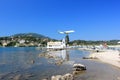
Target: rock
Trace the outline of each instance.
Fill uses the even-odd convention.
[[[15,80],[20,80],[20,77],[23,75],[19,74],[17,75],[12,79]]]
[[[76,71],[81,71],[86,70],[86,66],[85,66],[81,64],[74,64],[73,66],[73,70]]]
[[[35,75],[31,74],[28,74],[27,77],[33,77]]]
[[[2,77],[5,75],[1,74],[0,75],[0,80],[4,78]]]
[[[51,80],[62,80],[62,76],[60,75],[56,75],[58,76],[53,76],[52,75]]]
[[[13,79],[15,77],[11,76],[10,75],[9,79]]]
[[[25,77],[25,79],[29,79],[30,77],[34,77],[34,75],[32,74],[27,74],[23,77]]]
[[[18,70],[16,71],[12,72],[14,73],[17,73],[21,71]]]
[[[10,74],[12,74],[12,72],[7,72],[9,73],[0,74],[0,80],[5,78]]]
[[[90,57],[83,57],[83,59],[90,59]]]
[[[99,52],[99,50],[96,50],[96,52]]]
[[[40,55],[39,53],[39,57],[44,57],[45,55],[45,53],[41,53]]]
[[[31,64],[34,64],[36,62],[33,60],[31,60]]]
[[[62,80],[73,80],[73,75],[69,73],[68,73],[64,75],[63,74]]]
[[[81,73],[81,71],[73,71],[73,74],[74,76]]]
[[[60,65],[64,62],[62,60],[60,60],[54,63],[57,65]]]
[[[69,73],[66,74],[62,76],[63,75],[59,75],[53,76],[52,75],[51,80],[73,80],[73,75]]]
[[[97,59],[97,57],[83,57],[83,59]]]
[[[2,79],[2,76],[0,76],[0,79]]]
[[[49,80],[47,78],[45,79],[41,79],[44,80]]]

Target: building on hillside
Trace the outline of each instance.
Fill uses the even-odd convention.
[[[20,44],[24,44],[25,42],[25,40],[20,40],[19,42]]]
[[[7,46],[8,43],[6,42],[4,42],[2,43],[3,47]]]
[[[120,41],[117,43],[120,44]]]

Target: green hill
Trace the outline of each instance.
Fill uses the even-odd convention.
[[[19,37],[17,36],[22,37],[30,37],[41,38],[45,38],[52,39],[48,37],[40,34],[34,33],[20,33],[18,34],[12,35],[12,37]]]

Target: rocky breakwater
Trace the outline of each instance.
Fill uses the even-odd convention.
[[[49,61],[47,62],[52,63],[56,65],[61,65],[64,61],[61,56],[61,52],[59,51],[48,51],[50,52],[46,52],[39,54],[39,57],[43,57],[49,59],[54,59],[54,61],[53,62],[49,62]]]
[[[64,75],[55,75],[51,77],[51,80],[75,80],[75,75],[81,72],[81,71],[85,71],[86,70],[86,66],[82,64],[74,64],[73,67],[73,72],[72,73],[68,73]],[[45,80],[49,80],[47,79],[42,79]]]

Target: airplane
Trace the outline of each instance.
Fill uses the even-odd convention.
[[[59,32],[59,33],[64,34],[69,34],[76,31],[72,30],[68,30],[70,31],[62,31],[64,32],[60,31]]]

